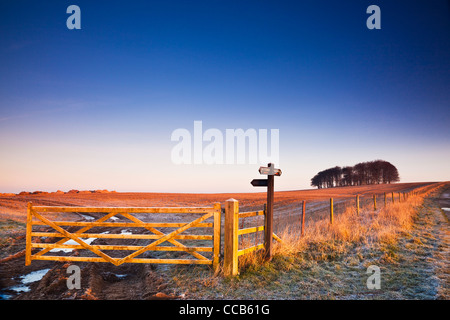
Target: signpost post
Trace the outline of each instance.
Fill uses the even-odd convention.
[[[266,179],[255,179],[251,181],[251,184],[256,187],[267,187],[267,200],[265,226],[265,256],[267,260],[271,260],[272,256],[273,247],[272,243],[273,227],[273,215],[274,193],[274,176],[281,176],[281,170],[275,168],[273,163],[269,163],[267,167],[259,167],[259,173],[269,177]]]

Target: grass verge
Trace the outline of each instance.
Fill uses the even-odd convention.
[[[336,216],[332,225],[326,220],[315,221],[307,226],[305,236],[286,232],[280,235],[283,240],[281,244],[275,244],[273,260],[269,263],[264,261],[261,252],[239,257],[240,276],[226,279],[220,276],[214,276],[204,268],[198,267],[188,272],[186,268],[181,266],[174,269],[171,273],[170,285],[178,288],[187,298],[196,299],[435,299],[439,285],[432,266],[436,263],[433,252],[439,239],[432,238],[436,209],[433,201],[425,198],[437,190],[433,189],[419,195],[411,196],[405,201],[392,204],[376,211],[368,207],[361,209],[359,216],[353,208],[347,208],[344,213]],[[367,288],[368,277],[367,268],[372,265],[378,266],[381,271],[381,290]]]

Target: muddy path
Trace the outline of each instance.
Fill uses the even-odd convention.
[[[447,187],[442,193],[438,199],[438,204],[444,219],[441,219],[436,231],[437,234],[442,240],[438,248],[438,253],[437,257],[439,261],[437,265],[436,272],[439,279],[440,284],[438,290],[438,298],[448,300],[450,299],[450,187]]]
[[[443,213],[446,217],[449,222],[450,220],[450,188],[446,188],[441,195],[438,200],[440,206]]]

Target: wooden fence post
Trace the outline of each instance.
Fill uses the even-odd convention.
[[[359,195],[356,195],[356,207],[357,213],[359,216],[360,211],[359,200]]]
[[[376,195],[374,193],[373,197],[374,209],[375,212],[377,210],[376,201]]]
[[[392,191],[392,201],[393,205],[395,202],[394,198],[394,194]]]
[[[233,199],[228,199],[225,204],[225,224],[224,247],[224,276],[234,276],[238,274],[238,224],[239,204],[237,200]]]
[[[301,230],[301,234],[302,238],[304,236],[305,222],[306,204],[305,200],[303,200],[302,207],[302,213]]]
[[[214,272],[218,272],[219,268],[220,247],[221,241],[221,204],[219,203],[215,203],[214,206],[215,210],[214,215],[214,223],[213,246],[214,250],[213,255],[213,268]]]
[[[385,193],[384,191],[384,207],[386,207],[387,201],[386,191]]]
[[[333,224],[333,198],[330,198],[330,224]]]
[[[263,209],[264,213],[264,226],[266,225],[267,209],[267,203],[264,203]],[[263,242],[264,244],[265,233],[263,233]],[[256,237],[256,234],[255,235]]]
[[[32,214],[31,212],[32,208],[32,204],[33,203],[29,202],[27,208],[27,216],[26,235],[26,249],[25,253],[26,253],[25,261],[25,265],[27,266],[31,264],[31,243],[32,223]]]

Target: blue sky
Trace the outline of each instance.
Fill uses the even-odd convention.
[[[251,187],[248,181],[259,176],[256,165],[174,165],[169,155],[175,143],[169,140],[171,133],[178,128],[193,130],[194,120],[202,120],[204,128],[280,129],[280,165],[284,174],[277,179],[277,190],[309,189],[310,178],[319,171],[337,165],[352,165],[362,161],[385,159],[398,167],[402,182],[450,180],[450,6],[448,1],[354,1],[342,3],[333,1],[66,1],[51,2],[13,1],[0,3],[0,192],[18,192],[23,190],[114,189],[120,191],[214,192],[260,191]],[[381,10],[381,30],[370,30],[366,28],[367,6],[377,4]],[[81,30],[67,30],[67,6],[77,4],[81,10]]]

